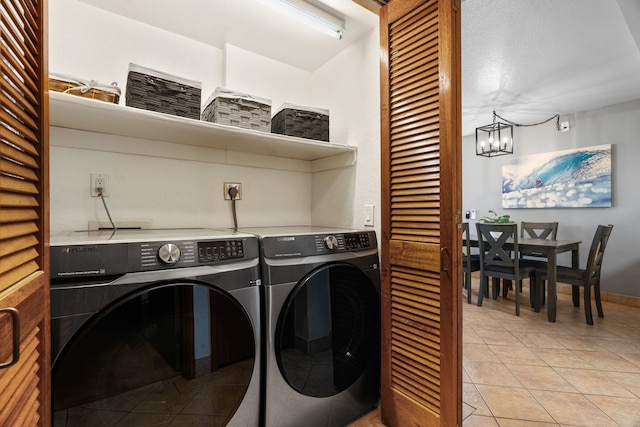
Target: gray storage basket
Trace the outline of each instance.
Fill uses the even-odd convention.
[[[329,112],[328,110],[311,107],[298,106],[290,104],[283,104],[272,119],[271,128],[272,133],[317,140],[329,142]]]
[[[207,103],[202,112],[201,119],[207,121],[241,128],[267,132],[271,132],[271,101],[267,99],[232,91],[224,88],[218,87],[207,101]]]
[[[130,64],[127,82],[125,101],[127,106],[184,117],[195,119],[200,119],[201,91],[201,83],[146,68],[134,64]]]

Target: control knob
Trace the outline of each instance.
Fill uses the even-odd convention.
[[[337,238],[333,235],[329,235],[324,238],[324,243],[328,250],[336,250],[338,246],[338,242]]]
[[[167,264],[174,264],[178,262],[181,254],[180,249],[176,244],[170,243],[162,245],[158,251],[158,255],[161,261]]]

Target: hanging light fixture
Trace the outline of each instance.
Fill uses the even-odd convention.
[[[345,29],[345,21],[334,14],[304,0],[257,0],[286,15],[303,23],[321,32],[341,40]]]
[[[476,128],[476,155],[480,156],[491,157],[503,155],[513,154],[513,126],[509,124],[495,121],[495,114],[494,117],[494,123]]]
[[[483,126],[476,128],[476,156],[492,157],[504,155],[513,154],[513,126],[535,126],[546,123],[555,118],[557,119],[556,127],[560,131],[559,113],[548,119],[537,123],[529,124],[519,124],[505,119],[493,111],[493,123],[488,125]]]

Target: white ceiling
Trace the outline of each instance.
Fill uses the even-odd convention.
[[[522,124],[534,123],[557,114],[568,114],[640,98],[640,0],[466,0],[462,5],[463,135],[472,134],[477,126],[491,123],[493,110],[507,119]],[[88,4],[221,48],[227,43],[312,72],[378,24],[378,17],[350,0],[321,0],[346,20],[346,30],[342,40],[333,39],[287,19],[255,0],[80,0]]]
[[[334,12],[335,15],[346,20],[346,30],[342,40],[328,36],[284,16],[258,0],[79,0],[85,3],[185,36],[222,49],[227,43],[294,66],[309,71],[314,71],[354,41],[378,25],[378,16],[349,0],[322,0],[321,6]],[[306,0],[310,3],[318,3],[318,0]]]
[[[640,98],[640,0],[468,0],[463,3],[462,26],[463,101],[463,134],[473,133],[477,126],[491,123],[493,110],[507,119],[522,124],[536,123],[557,113],[564,114],[578,112]]]

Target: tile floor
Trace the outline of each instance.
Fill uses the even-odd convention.
[[[486,299],[482,307],[476,307],[477,296],[474,292],[472,304],[463,303],[463,427],[545,427],[549,426],[620,427],[640,427],[640,314],[640,308],[603,302],[605,318],[598,318],[593,304],[594,326],[585,324],[584,307],[574,308],[569,294],[559,294],[556,323],[548,323],[546,309],[537,314],[525,304],[521,305],[521,315],[516,318],[512,291],[506,299],[500,297],[496,300]],[[350,427],[382,427],[379,409],[352,423]],[[525,295],[521,301],[528,301],[527,285],[525,281]],[[478,289],[477,280],[473,290]]]

